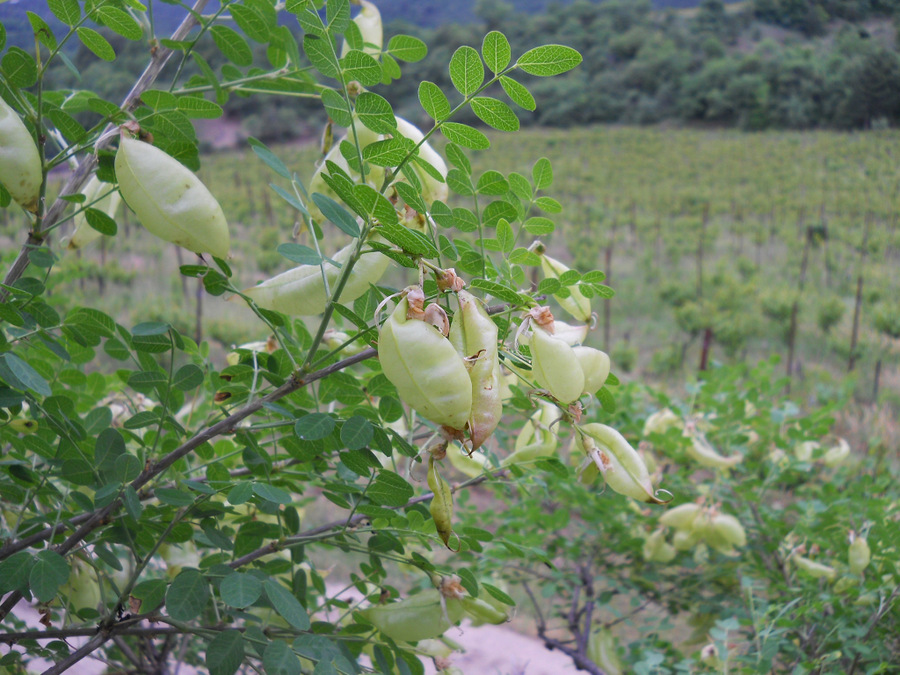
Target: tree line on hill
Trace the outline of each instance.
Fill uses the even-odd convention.
[[[445,66],[452,50],[463,43],[478,47],[486,30],[502,30],[515,46],[542,43],[567,43],[584,54],[584,64],[565,77],[528,82],[538,102],[537,112],[521,114],[523,124],[561,126],[603,123],[652,124],[668,121],[752,130],[831,128],[845,130],[894,126],[900,123],[900,62],[894,18],[900,14],[900,0],[754,0],[729,6],[720,0],[703,0],[692,10],[658,10],[650,0],[623,0],[551,2],[544,13],[524,14],[503,0],[477,0],[474,10],[479,22],[426,28],[401,21],[390,22],[385,33],[402,32],[419,36],[430,46],[429,56],[417,64],[403,64],[404,78],[391,86],[391,100],[398,112],[422,122],[415,89],[419,80],[431,80],[449,94],[454,90]],[[231,95],[225,113],[241,121],[248,133],[273,142],[318,133],[323,120],[319,101],[275,97],[267,101]],[[98,62],[82,47],[70,56],[82,79],[95,84],[97,94],[116,101],[146,62],[146,44],[129,42],[110,33],[108,37],[120,57],[115,63]],[[199,51],[214,69],[226,62],[210,40]],[[72,68],[58,67],[55,85],[75,84]],[[263,63],[267,54],[256,44],[254,58]]]

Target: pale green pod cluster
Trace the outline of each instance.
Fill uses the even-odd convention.
[[[608,628],[599,628],[592,632],[588,641],[587,652],[588,658],[600,667],[606,675],[625,675],[625,667],[617,652],[616,639]]]
[[[567,298],[554,293],[554,298],[562,308],[577,320],[587,323],[591,321],[592,313],[590,300],[575,286],[568,286],[569,294]],[[536,245],[533,251],[540,256],[542,270],[546,278],[558,278],[570,268],[558,260],[547,255],[543,245]]]
[[[746,546],[746,533],[739,520],[731,515],[723,513],[713,505],[704,507],[696,503],[687,503],[666,511],[658,520],[661,525],[675,530],[672,542],[674,549],[681,551],[689,550],[702,542],[714,550],[733,557],[739,553],[734,548]]]
[[[363,51],[376,58],[380,55],[383,45],[383,24],[380,12],[375,4],[366,0],[358,0],[361,9],[353,19],[361,34],[364,44]],[[342,48],[341,59],[351,50],[346,41]]]
[[[546,390],[562,403],[572,403],[584,394],[595,394],[603,385],[609,376],[610,364],[608,355],[601,351],[587,346],[570,344],[572,333],[568,331],[558,334],[556,328],[557,323],[547,307],[540,307],[530,311],[528,319],[531,323],[531,333],[521,333],[521,340],[531,351],[532,375],[540,387]]]
[[[143,226],[157,237],[197,253],[209,253],[223,259],[228,257],[230,238],[227,221],[218,202],[196,175],[175,159],[153,145],[122,135],[115,160],[115,167],[121,195],[127,205],[132,209]]]
[[[329,297],[326,289],[325,278],[328,283],[328,290],[333,292],[343,270],[325,261],[323,268],[318,265],[301,265],[244,290],[244,294],[250,297],[259,307],[296,316],[311,316],[324,313]],[[390,259],[378,252],[362,254],[354,266],[339,298],[340,302],[351,302],[369,290],[371,284],[377,284],[389,266]],[[353,255],[357,243],[351,243],[340,250],[333,256],[333,260],[343,266]]]
[[[466,290],[460,290],[457,294],[459,309],[454,315],[448,338],[466,364],[471,382],[472,394],[471,410],[468,422],[468,430],[471,443],[470,451],[477,450],[495,430],[502,416],[502,398],[501,373],[498,348],[498,329],[478,299]]]
[[[114,219],[122,201],[121,196],[110,184],[102,182],[94,175],[82,190],[82,194],[85,195],[84,206],[93,208],[103,212],[110,217]],[[83,212],[79,212],[73,219],[74,228],[71,234],[63,243],[69,250],[76,250],[84,247],[101,237],[101,233],[89,225]]]
[[[851,573],[855,575],[861,575],[868,566],[871,560],[871,551],[866,538],[862,536],[854,536],[851,532],[851,542],[848,551],[848,564]]]
[[[378,352],[384,374],[396,387],[401,398],[421,415],[436,424],[460,432],[466,428],[472,409],[472,384],[465,364],[451,342],[431,324],[417,318],[408,318],[410,308],[408,298],[404,297],[382,326],[379,339]]]
[[[40,154],[31,134],[17,113],[0,96],[0,181],[14,200],[25,210],[33,213],[37,213],[43,177]]]
[[[559,417],[559,410],[554,405],[541,401],[537,411],[525,423],[516,439],[514,452],[500,462],[503,467],[515,464],[530,462],[541,457],[553,456],[556,452],[558,447],[558,437],[550,431],[550,427]]]
[[[617,430],[599,423],[592,423],[576,427],[579,445],[596,468],[603,476],[608,486],[614,491],[642,502],[663,503],[655,494],[646,464],[637,452]]]

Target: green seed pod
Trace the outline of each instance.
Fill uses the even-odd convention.
[[[642,550],[643,557],[648,562],[654,562],[667,563],[674,559],[677,553],[674,546],[665,541],[665,531],[662,529],[656,529],[645,541]]]
[[[121,195],[125,202],[135,213],[142,225],[157,237],[176,244],[196,253],[209,253],[224,260],[228,255],[230,240],[228,226],[220,205],[196,175],[175,159],[153,145],[122,135],[115,160],[115,167]]]
[[[850,447],[847,441],[842,438],[838,438],[838,444],[828,449],[823,457],[823,461],[826,466],[830,468],[834,468],[844,462],[850,456]]]
[[[501,461],[501,467],[533,461],[538,458],[554,455],[558,447],[558,437],[550,431],[550,426],[559,416],[559,409],[549,403],[541,402],[538,409],[524,425],[516,440],[514,452]]]
[[[837,576],[837,571],[830,566],[815,562],[809,559],[799,555],[794,555],[791,559],[798,568],[813,578],[824,578],[832,582]]]
[[[646,465],[641,457],[619,432],[603,424],[593,423],[577,427],[578,439],[583,451],[593,462],[604,476],[607,485],[614,491],[642,502],[664,503],[655,496]]]
[[[328,300],[322,270],[319,265],[301,265],[244,290],[244,294],[252,298],[259,307],[295,316],[310,316],[324,313]],[[369,290],[371,284],[377,284],[389,266],[390,259],[378,252],[364,253],[355,265],[339,299],[341,303],[351,302]],[[324,268],[329,290],[333,291],[342,271],[326,261]],[[332,258],[343,266],[353,254],[356,244],[352,243],[337,252]]]
[[[8,425],[10,428],[18,433],[25,435],[35,434],[39,429],[39,425],[36,420],[24,418],[17,418],[10,421]]]
[[[588,658],[600,667],[606,675],[621,675],[625,674],[625,668],[617,653],[616,640],[612,633],[607,628],[601,628],[592,632],[588,642],[587,652]]]
[[[674,427],[679,428],[683,428],[684,424],[681,418],[668,408],[665,408],[650,415],[645,422],[642,435],[647,436],[653,433],[663,434],[670,428]]]
[[[564,403],[571,403],[578,399],[584,390],[584,375],[578,358],[572,347],[554,336],[541,326],[532,323],[531,347],[533,374],[539,385],[550,392],[555,398]]]
[[[453,467],[468,477],[473,478],[480,476],[485,471],[487,458],[481,452],[474,452],[470,455],[462,448],[458,445],[454,444],[447,449],[447,457]]]
[[[673,536],[673,546],[678,551],[687,551],[694,547],[701,539],[700,532],[692,530],[677,530]]]
[[[659,519],[659,523],[665,526],[673,528],[680,531],[690,531],[693,527],[694,522],[701,511],[701,507],[695,503],[686,503],[673,508],[668,509]]]
[[[702,530],[705,543],[711,548],[726,555],[734,556],[739,554],[733,547],[746,545],[746,534],[740,522],[733,516],[726,514],[716,513],[710,515]]]
[[[691,434],[686,430],[684,434],[690,436],[691,444],[688,449],[688,455],[704,466],[726,469],[730,468],[743,461],[743,455],[737,454],[730,457],[726,457],[718,453],[701,432],[694,430]]]
[[[31,134],[17,113],[0,97],[0,181],[16,202],[24,209],[32,213],[37,213],[40,196],[40,190],[43,179],[41,161],[38,149]]]
[[[359,613],[386,636],[398,641],[411,642],[438,637],[453,625],[457,625],[463,619],[464,613],[461,601],[456,598],[446,598],[436,589],[429,589],[395,603],[371,607]]]
[[[352,19],[360,31],[364,44],[363,51],[371,56],[378,57],[381,52],[383,44],[383,31],[382,18],[376,5],[366,0],[358,0],[362,10]],[[341,53],[341,59],[350,51],[349,45],[345,41]]]
[[[812,461],[814,451],[820,449],[820,444],[815,441],[805,441],[795,445],[794,452],[797,461],[808,462]]]
[[[605,352],[586,346],[574,346],[573,350],[581,366],[584,376],[584,393],[595,394],[604,384],[609,376],[610,368],[610,361],[609,357]]]
[[[848,560],[850,572],[855,575],[861,575],[868,566],[871,559],[871,552],[866,537],[856,536],[852,537],[848,552]]]
[[[472,385],[465,364],[449,340],[432,325],[417,319],[408,319],[409,307],[408,297],[404,297],[382,327],[378,346],[379,356],[385,376],[395,385],[401,398],[426,419],[453,430],[463,431],[467,424],[472,410]]]
[[[486,623],[497,625],[505,623],[510,619],[509,613],[481,598],[475,598],[467,596],[461,599],[462,606],[465,613],[472,621],[475,626],[482,625]]]
[[[110,184],[102,182],[94,175],[81,192],[86,196],[84,204],[101,211],[110,217],[114,219],[121,203],[121,195]],[[61,243],[70,250],[76,250],[84,247],[102,236],[101,233],[88,224],[84,213],[80,212],[73,218],[74,228],[70,236]]]
[[[429,459],[429,467],[427,479],[428,484],[434,495],[430,507],[430,512],[435,523],[437,533],[448,548],[450,537],[453,532],[452,526],[453,506],[452,491],[449,484],[445,481],[438,471],[433,454]]]
[[[590,301],[576,286],[569,286],[568,289],[570,293],[568,297],[563,297],[555,294],[554,297],[562,308],[577,320],[587,323],[591,321],[592,313]],[[540,256],[542,269],[546,278],[558,278],[570,269],[561,262],[547,255],[544,245],[537,245],[533,251]]]
[[[355,183],[361,183],[361,177],[359,173],[350,168],[350,164],[341,152],[340,146],[345,140],[353,144],[354,140],[352,132],[342,136],[326,155],[325,159],[314,173],[308,185],[308,194],[321,193],[340,203],[343,199],[325,182],[324,175],[328,173],[327,163],[332,162],[349,175]],[[354,118],[354,126],[361,149],[379,140],[383,140],[382,136],[370,130]],[[375,189],[380,189],[385,175],[385,169],[369,164],[366,173],[366,184]],[[327,220],[311,199],[306,204],[311,217],[318,222],[323,222]]]
[[[424,202],[429,206],[436,200],[446,202],[449,196],[449,188],[446,182],[448,171],[447,166],[440,154],[435,151],[426,140],[419,148],[419,157],[436,169],[444,180],[439,180],[426,171],[413,161],[416,172],[422,183],[423,190],[422,195]],[[414,125],[402,118],[396,116],[397,129],[399,134],[417,144],[421,142],[424,137],[424,133]]]
[[[472,388],[472,403],[468,427],[472,451],[477,450],[495,430],[502,416],[502,400],[501,373],[498,349],[498,330],[478,299],[464,289],[458,292],[459,311],[455,314],[450,330],[449,339],[467,366]]]

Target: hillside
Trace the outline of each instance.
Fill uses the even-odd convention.
[[[477,22],[476,5],[478,0],[459,0],[453,3],[439,2],[432,0],[425,2],[414,0],[379,0],[378,5],[385,21],[401,20],[418,26],[432,28],[451,23],[468,24]],[[8,0],[0,3],[0,21],[7,27],[9,43],[25,47],[32,39],[26,16],[26,10],[48,19],[53,27],[52,16],[48,10],[46,0]],[[157,1],[153,7],[155,20],[159,32],[172,31],[182,15],[181,7]],[[508,3],[517,13],[536,14],[542,13],[555,4],[570,4],[572,0],[514,0]],[[702,0],[652,0],[652,6],[657,9],[678,9],[698,7]],[[501,0],[490,0],[482,4],[487,6],[504,4]],[[725,0],[727,4],[738,0]],[[219,3],[211,3],[211,8]]]

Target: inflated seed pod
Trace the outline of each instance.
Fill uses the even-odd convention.
[[[28,435],[36,433],[39,429],[39,425],[36,420],[25,418],[17,418],[10,421],[7,425],[13,430],[24,435]]]
[[[326,155],[325,159],[314,173],[308,185],[308,194],[321,193],[340,203],[342,201],[338,194],[325,182],[324,175],[328,172],[327,163],[332,162],[349,175],[355,183],[362,183],[360,174],[352,169],[340,149],[342,142],[347,141],[352,143],[355,141],[352,130],[340,138]],[[353,123],[360,146],[362,149],[383,138],[360,123],[354,118]],[[368,164],[365,183],[376,189],[380,189],[385,175],[385,168]],[[327,220],[311,198],[306,204],[311,217],[318,222],[323,222]]]
[[[435,463],[435,459],[433,455],[429,459],[429,466],[427,480],[429,488],[433,491],[434,495],[430,505],[430,512],[435,523],[437,534],[449,549],[449,541],[452,534],[453,500],[452,491],[449,485],[440,474]]]
[[[353,19],[360,31],[364,44],[363,51],[369,55],[377,57],[381,52],[383,44],[383,31],[382,18],[376,5],[366,0],[357,0],[362,8]],[[342,49],[341,58],[345,56],[350,49],[349,45],[345,42]]]
[[[650,415],[645,422],[642,435],[647,436],[653,433],[664,433],[670,428],[674,427],[679,428],[683,428],[684,424],[682,419],[669,408],[665,408]]]
[[[585,380],[579,359],[571,346],[555,337],[542,326],[533,324],[530,346],[532,358],[532,372],[539,385],[550,392],[555,398],[564,403],[570,403],[578,399],[583,393]]]
[[[861,536],[852,536],[848,552],[848,562],[851,573],[855,575],[861,575],[868,566],[871,559],[871,552],[866,538]]]
[[[702,530],[705,543],[711,548],[726,555],[734,556],[739,553],[733,547],[746,545],[746,534],[740,522],[733,516],[721,513],[715,513],[710,515]]]
[[[617,430],[599,423],[593,423],[576,427],[581,448],[603,475],[608,486],[614,491],[642,502],[664,503],[655,496],[647,467],[638,453]]]
[[[461,599],[463,609],[466,614],[472,621],[475,626],[482,625],[486,623],[496,625],[506,623],[510,617],[508,612],[495,605],[490,603],[483,599],[467,596]]]
[[[673,536],[672,544],[677,551],[688,551],[701,541],[701,532],[693,530],[677,530]]]
[[[450,627],[459,623],[465,614],[460,599],[444,597],[438,589],[429,589],[398,602],[367,608],[359,613],[385,635],[395,640],[410,642],[439,637]]]
[[[717,452],[715,448],[710,444],[705,435],[695,429],[690,433],[686,428],[685,435],[690,437],[691,443],[688,449],[688,455],[704,466],[725,469],[731,468],[743,460],[743,456],[739,454],[726,457]]]
[[[419,157],[437,170],[444,180],[438,180],[418,165],[413,163],[417,174],[422,183],[422,198],[429,207],[435,200],[447,201],[449,194],[449,188],[446,182],[448,168],[440,154],[435,151],[426,140],[419,148]],[[413,124],[402,118],[396,116],[397,129],[399,134],[417,144],[421,142],[425,134]]]
[[[502,416],[502,400],[501,373],[498,348],[498,330],[479,300],[469,292],[461,290],[457,293],[459,309],[455,315],[450,330],[449,339],[467,366],[472,388],[472,402],[468,428],[472,451],[477,450],[495,430]]]
[[[454,468],[470,478],[474,478],[481,475],[485,471],[487,459],[484,454],[474,451],[471,455],[464,449],[458,445],[454,444],[447,449],[447,457],[451,464]]]
[[[568,297],[563,297],[559,295],[554,295],[555,299],[564,310],[578,320],[587,323],[591,321],[592,313],[590,301],[576,286],[569,286],[568,289],[570,293]],[[558,278],[571,268],[546,254],[546,249],[541,243],[532,250],[541,257],[542,270],[546,278]]]
[[[820,444],[816,441],[805,441],[795,445],[794,452],[795,456],[798,461],[808,462],[812,461],[814,451],[818,450],[820,448]]]
[[[114,220],[122,200],[119,191],[109,184],[101,181],[94,175],[81,192],[85,195],[85,205],[103,212]],[[62,242],[69,250],[76,250],[81,248],[101,237],[101,233],[88,224],[84,212],[80,212],[73,218],[74,229],[69,237]]]
[[[831,582],[837,578],[837,572],[834,568],[824,564],[813,561],[805,557],[794,554],[791,558],[796,567],[810,576],[814,578],[824,578]]]
[[[311,316],[324,313],[328,300],[322,270],[319,265],[301,265],[242,291],[260,307],[294,316]],[[343,303],[351,302],[369,290],[371,284],[377,284],[389,266],[391,260],[377,251],[361,255],[354,267],[339,299]],[[324,268],[329,290],[333,292],[342,270],[326,262]],[[353,254],[356,244],[352,243],[337,252],[332,258],[343,266]]]
[[[501,467],[532,461],[540,457],[550,456],[555,453],[558,447],[558,437],[550,431],[550,427],[559,417],[559,409],[549,403],[541,402],[537,411],[525,423],[516,440],[514,452],[502,460]]]
[[[838,438],[838,443],[826,451],[823,457],[823,461],[826,466],[830,468],[834,468],[844,462],[850,456],[850,447],[847,441],[842,438]]]
[[[663,525],[677,530],[690,531],[693,527],[694,522],[701,511],[701,506],[695,503],[686,503],[676,507],[667,509],[659,519],[659,523]]]
[[[587,652],[588,658],[600,667],[606,675],[621,675],[625,674],[625,668],[618,655],[615,637],[607,628],[599,628],[592,632],[588,641]]]
[[[24,209],[33,213],[37,213],[40,196],[40,190],[43,178],[40,154],[31,134],[17,113],[0,96],[0,181],[14,200]]]
[[[646,538],[642,550],[643,558],[648,562],[654,562],[667,563],[674,559],[677,553],[675,547],[665,540],[665,531],[662,529],[657,529]]]
[[[573,350],[581,366],[584,376],[584,393],[595,394],[604,384],[609,376],[610,368],[610,360],[608,355],[600,350],[585,346],[574,346]]]
[[[384,374],[396,387],[401,399],[430,421],[456,431],[464,431],[470,418],[472,406],[472,385],[465,364],[451,343],[442,333],[426,322],[415,318],[408,318],[410,311],[408,296],[403,298],[381,328],[378,347],[378,353]]]
[[[115,159],[115,168],[121,196],[144,227],[157,237],[197,253],[209,253],[224,260],[228,255],[230,240],[228,225],[220,205],[197,176],[174,158],[154,146],[123,134]]]

